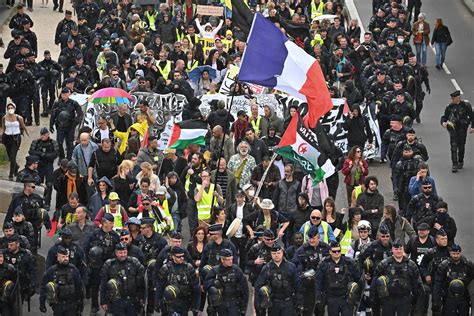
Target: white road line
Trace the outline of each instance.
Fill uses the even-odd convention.
[[[455,79],[450,79],[452,83],[456,90],[459,90],[462,95],[463,93],[463,92]]]
[[[365,28],[362,21],[360,17],[357,9],[354,3],[354,0],[346,0],[346,4],[348,9],[350,13],[351,18],[355,18],[356,19],[359,21],[359,26],[361,30],[361,36],[362,38],[365,33]]]
[[[446,63],[444,63],[443,66],[443,68],[446,74],[451,75],[451,73],[447,66],[446,67]],[[436,56],[436,51],[434,47],[435,46],[430,45],[430,47],[432,50],[435,56]]]

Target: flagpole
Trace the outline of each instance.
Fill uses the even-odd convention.
[[[227,134],[228,130],[229,122],[230,115],[233,104],[233,100],[235,95],[235,86],[238,82],[238,75],[239,77],[238,73],[235,78],[234,83],[231,87],[230,91],[231,95],[231,99],[229,104],[227,104],[227,110],[226,123],[224,127],[223,126],[224,133],[223,138],[221,142],[218,155],[216,172],[214,180],[215,188],[217,188],[217,182],[219,175],[219,165],[223,155],[223,150],[225,142],[225,138]],[[211,208],[211,217],[214,210],[215,197],[214,193],[212,197]]]

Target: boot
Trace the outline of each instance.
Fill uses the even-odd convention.
[[[457,167],[457,169],[463,169],[463,162],[459,161],[461,162],[458,162]]]
[[[452,169],[452,173],[457,173],[458,171],[458,165],[453,163]]]

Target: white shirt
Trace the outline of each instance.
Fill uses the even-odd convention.
[[[244,205],[240,206],[237,205],[236,212],[236,218],[238,218],[242,219],[243,217],[243,209]],[[236,238],[241,238],[243,234],[243,223],[241,223],[235,235]]]

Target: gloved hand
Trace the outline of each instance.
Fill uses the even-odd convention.
[[[55,131],[54,127],[50,127],[50,132],[52,135]]]
[[[428,88],[427,90],[428,94],[431,94],[431,88]]]
[[[41,304],[39,310],[40,308],[40,310],[42,313],[46,313],[47,312],[47,308],[46,308],[45,304]]]

